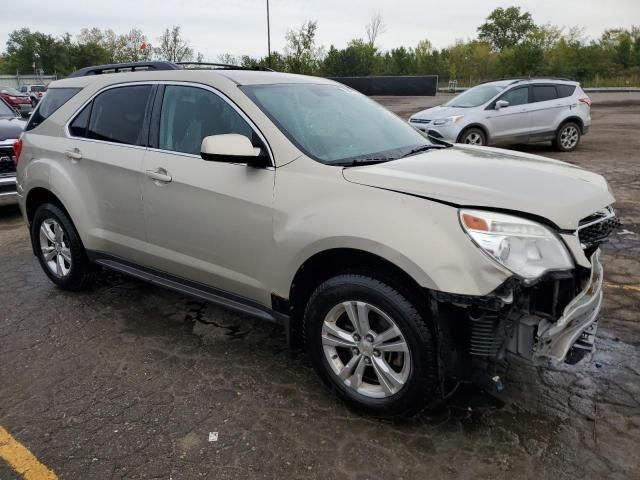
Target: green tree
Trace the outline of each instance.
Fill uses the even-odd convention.
[[[7,67],[10,72],[32,73],[34,70],[34,64],[37,70],[43,70],[48,73],[64,70],[65,58],[66,53],[62,44],[54,36],[38,32],[31,32],[27,27],[10,33],[7,43],[6,58]]]
[[[318,70],[318,66],[322,56],[322,49],[315,46],[315,39],[317,28],[317,22],[313,21],[306,21],[298,31],[289,30],[285,36],[287,43],[285,50],[287,71],[294,73],[308,74],[312,74]]]
[[[531,33],[535,26],[530,13],[526,12],[522,13],[520,7],[509,7],[505,9],[501,8],[495,9],[487,18],[484,24],[478,27],[479,39],[488,43],[497,51],[501,51],[505,49],[514,47],[520,43]]]

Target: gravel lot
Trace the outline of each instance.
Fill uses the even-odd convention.
[[[497,399],[473,387],[461,389],[444,408],[406,421],[386,422],[360,417],[347,409],[326,392],[302,357],[287,352],[283,330],[113,273],[105,273],[91,293],[74,294],[58,291],[45,277],[30,250],[27,231],[16,209],[0,208],[0,423],[62,479],[142,478],[146,479],[329,478],[371,479],[386,478],[555,478],[640,478],[640,172],[640,94],[592,94],[594,126],[575,153],[559,154],[547,146],[528,146],[521,149],[574,163],[606,175],[615,192],[618,210],[626,230],[605,246],[606,294],[595,354],[575,366],[543,371],[517,364],[508,369],[506,390]],[[443,98],[384,97],[377,100],[404,116],[440,102]],[[0,480],[21,478],[0,460]],[[217,441],[209,441],[209,432],[218,432]]]

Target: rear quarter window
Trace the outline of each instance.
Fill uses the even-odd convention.
[[[563,98],[571,96],[575,92],[576,86],[574,85],[570,85],[560,84],[555,86],[558,92],[558,96],[559,98]]]
[[[81,90],[81,88],[51,88],[43,98],[24,129],[27,131],[32,130],[41,124],[63,105],[67,102]]]

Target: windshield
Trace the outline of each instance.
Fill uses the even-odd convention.
[[[4,117],[11,116],[9,117],[14,117],[16,116],[16,112],[5,103],[4,100],[0,99],[0,116]]]
[[[22,95],[19,91],[14,88],[9,87],[5,86],[0,86],[0,91],[2,92],[6,91],[8,95]]]
[[[482,85],[471,88],[445,104],[445,106],[464,108],[477,107],[487,102],[503,90],[505,87],[492,85]]]
[[[418,146],[430,144],[425,136],[380,105],[357,92],[341,85],[296,84],[276,84],[247,86],[241,87],[290,140],[307,155],[316,160],[329,164],[338,164],[357,159],[376,161],[383,161],[399,158]]]

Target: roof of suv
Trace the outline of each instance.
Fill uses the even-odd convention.
[[[268,71],[219,69],[210,70],[200,69],[178,70],[144,71],[114,73],[67,78],[50,83],[49,87],[84,87],[90,84],[98,84],[104,86],[118,83],[148,81],[188,81],[198,83],[206,83],[215,78],[223,77],[239,85],[277,84],[294,83],[334,84],[334,81],[318,77]]]

